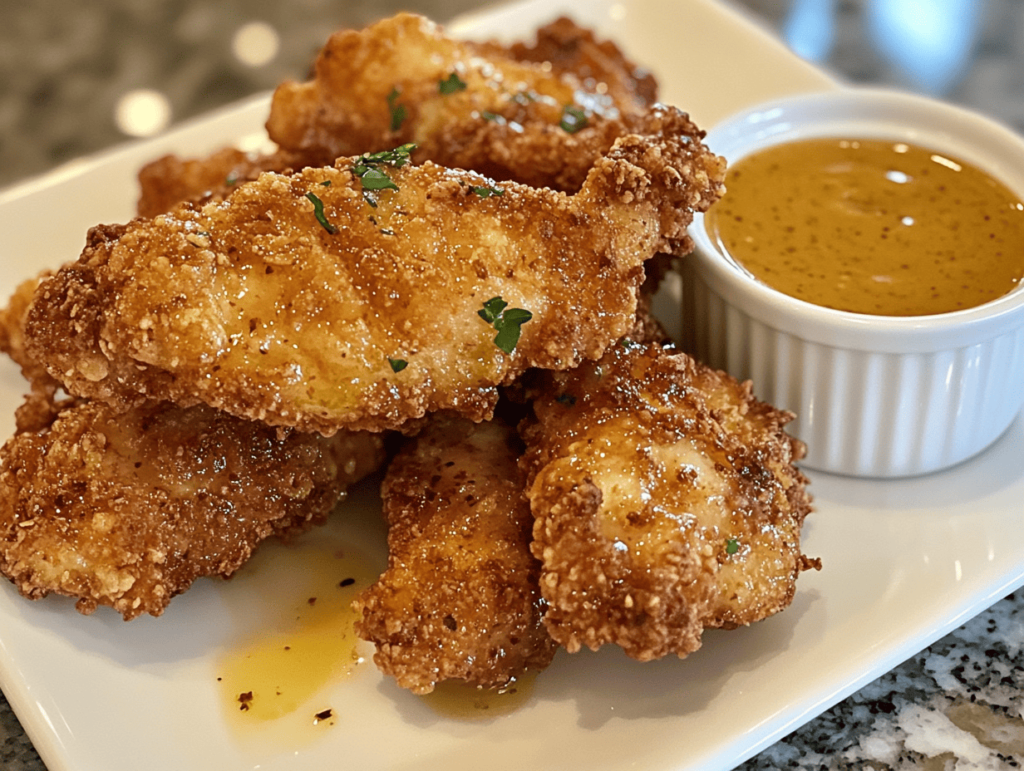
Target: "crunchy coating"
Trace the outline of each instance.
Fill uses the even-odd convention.
[[[100,605],[111,606],[127,620],[144,613],[160,615],[172,598],[202,576],[229,576],[247,560],[258,543],[270,536],[299,532],[325,519],[349,485],[373,470],[383,460],[382,440],[375,434],[340,433],[330,439],[240,420],[203,406],[184,409],[165,403],[148,403],[121,415],[100,403],[73,400],[56,404],[48,395],[34,394],[19,414],[18,432],[0,450],[0,570],[26,598],[38,599],[52,592],[78,598],[76,609],[88,615]]]
[[[612,40],[598,40],[593,31],[580,26],[568,17],[563,16],[538,29],[534,43],[516,42],[507,48],[508,54],[517,61],[538,63],[546,68],[549,64],[555,73],[571,75],[577,79],[587,91],[606,94],[617,107],[627,112],[637,108],[648,108],[658,100],[658,83],[651,73],[629,60]],[[495,44],[491,43],[480,46],[486,51]]]
[[[527,492],[535,518],[533,551],[542,562],[541,590],[550,607],[544,619],[553,638],[571,651],[615,642],[632,658],[647,660],[673,653],[683,657],[700,647],[703,628],[743,626],[781,610],[791,602],[798,573],[817,564],[800,554],[800,528],[810,508],[804,477],[794,466],[804,447],[781,429],[793,417],[754,399],[749,386],[678,353],[626,341],[597,362],[588,362],[572,372],[544,373],[530,390],[536,418],[520,428],[528,449],[521,464],[528,474]]]
[[[22,281],[16,288],[5,307],[0,310],[0,352],[7,354],[20,368],[24,377],[28,380],[33,389],[55,389],[58,385],[49,375],[43,366],[30,357],[25,349],[24,324],[35,291],[41,281],[53,274],[46,270],[35,277]]]
[[[543,606],[537,583],[540,566],[530,553],[532,519],[517,466],[521,446],[513,428],[497,421],[475,424],[464,419],[436,417],[416,439],[408,440],[388,469],[382,488],[390,554],[387,571],[355,600],[362,617],[356,623],[357,634],[376,645],[375,663],[401,686],[419,694],[428,693],[442,680],[457,679],[484,687],[499,687],[528,671],[539,671],[549,664],[557,648],[541,622]]]
[[[224,148],[203,159],[182,159],[172,154],[163,156],[143,166],[138,175],[140,195],[137,205],[137,215],[149,218],[169,211],[177,204],[184,201],[200,202],[222,198],[238,185],[256,179],[260,173],[271,171],[283,173],[313,165],[329,165],[334,158],[307,157],[281,151],[263,154],[243,151],[232,148]]]
[[[655,86],[610,43],[597,43],[592,35],[564,19],[540,35],[536,46],[520,45],[511,52],[499,46],[451,40],[435,23],[414,14],[399,14],[360,31],[346,30],[334,33],[317,57],[312,81],[282,83],[275,92],[267,125],[268,134],[281,148],[298,154],[337,157],[386,148],[409,142],[417,143],[417,159],[476,171],[493,178],[573,192],[579,188],[595,160],[606,153],[616,138],[636,131],[636,125],[653,101]],[[579,111],[586,124],[569,116],[569,129],[562,127],[567,105]],[[438,84],[456,76],[455,92],[444,93]],[[399,122],[395,110],[404,111]]]
[[[415,159],[465,167],[498,178],[574,191],[597,156],[605,152],[619,133],[627,133],[627,121],[607,122],[576,135],[553,129],[560,121],[549,107],[531,106],[523,93],[514,108],[495,83],[474,80],[474,88],[488,90],[473,97],[476,103],[506,108],[499,120],[497,111],[466,111],[467,95],[453,99],[439,97],[435,69],[417,70],[399,62],[408,55],[422,55],[424,48],[444,48],[451,69],[513,68],[517,73],[528,73],[528,82],[542,84],[567,98],[579,87],[582,94],[600,95],[601,113],[631,115],[655,104],[658,89],[653,77],[625,58],[614,42],[597,40],[592,32],[563,17],[538,30],[536,42],[511,45],[442,42],[440,29],[416,16],[404,15],[359,32],[347,32],[324,48],[323,59],[331,58],[332,47],[358,48],[363,59],[378,56],[382,38],[391,39],[395,46],[386,59],[376,58],[374,69],[332,74],[337,61],[320,65],[328,82],[317,88],[290,84],[279,90],[272,120],[274,135],[290,148],[262,154],[225,148],[204,159],[182,159],[169,154],[141,168],[138,214],[149,218],[168,211],[183,200],[203,201],[226,196],[233,187],[266,171],[282,172],[332,164],[337,157],[389,148],[406,141],[420,142]],[[435,117],[428,125],[416,125],[431,109],[413,109],[415,100],[436,102],[449,111],[441,121]],[[376,116],[369,121],[350,109],[364,110],[370,99],[379,99]],[[391,128],[391,108],[400,105],[405,114],[400,131]],[[406,79],[400,99],[387,100],[401,77]],[[330,140],[311,140],[307,133],[330,132]],[[308,101],[313,93],[324,109],[314,110]],[[293,99],[303,108],[300,114],[291,113]],[[359,121],[360,134],[350,134],[353,121]],[[443,136],[426,136],[433,129],[443,129]],[[516,127],[529,128],[529,142]]]
[[[700,143],[701,132],[678,109],[658,108],[645,115],[645,134],[622,137],[595,165],[580,192],[574,196],[502,182],[503,194],[484,197],[473,190],[494,184],[477,174],[428,164],[387,169],[399,190],[381,190],[370,204],[352,171],[354,159],[288,176],[269,173],[204,206],[182,205],[169,214],[116,227],[94,228],[82,257],[39,286],[27,319],[26,346],[71,393],[116,403],[133,403],[143,395],[187,405],[203,402],[239,416],[328,434],[340,428],[392,430],[431,411],[450,410],[479,421],[491,415],[500,384],[510,382],[529,367],[561,369],[598,356],[631,326],[645,260],[662,251],[679,253],[690,248],[685,226],[719,196],[724,163]],[[477,314],[495,296],[533,313],[514,352],[506,354],[493,343],[494,329]],[[318,221],[309,194],[316,196],[333,233]],[[388,360],[405,360],[409,365],[396,373]]]

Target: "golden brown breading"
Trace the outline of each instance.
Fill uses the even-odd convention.
[[[527,491],[536,520],[533,551],[543,562],[541,589],[550,607],[544,619],[552,636],[571,651],[615,642],[631,657],[645,661],[672,653],[683,656],[699,648],[704,627],[745,625],[774,613],[791,603],[798,573],[813,563],[800,554],[800,528],[810,508],[805,479],[793,465],[804,447],[781,429],[792,417],[754,399],[749,385],[656,346],[624,342],[596,362],[588,362],[572,372],[543,373],[531,391],[536,419],[521,428],[528,449],[521,464],[528,474]]]
[[[329,439],[240,420],[203,406],[186,409],[151,402],[118,415],[106,405],[72,400],[60,405],[37,392],[19,414],[19,432],[0,449],[0,570],[25,596],[36,600],[52,592],[78,598],[77,610],[90,614],[99,604],[114,607],[127,621],[143,613],[160,615],[171,599],[202,576],[229,576],[246,561],[258,543],[269,536],[300,531],[325,519],[349,485],[374,469],[382,461],[382,443],[379,435],[340,433]]]
[[[334,158],[304,157],[282,151],[264,154],[244,152],[233,148],[224,148],[203,159],[182,159],[172,155],[166,155],[145,165],[139,172],[140,196],[137,206],[138,216],[152,217],[169,211],[180,202],[189,201],[200,202],[223,197],[238,185],[257,178],[260,173],[271,171],[282,173],[312,165],[329,165]]]
[[[571,192],[578,190],[595,160],[606,153],[616,138],[637,131],[636,125],[653,101],[654,84],[639,74],[610,43],[598,44],[588,32],[566,29],[566,21],[539,40],[536,50],[520,45],[515,55],[493,44],[480,45],[447,39],[439,26],[418,15],[400,14],[359,31],[345,30],[332,35],[315,62],[315,77],[307,83],[285,82],[276,89],[267,126],[270,137],[283,149],[305,155],[345,156],[415,142],[417,159],[475,171],[498,180],[509,180]],[[558,66],[546,66],[526,58],[551,54]],[[579,67],[581,77],[570,70]]]
[[[268,173],[240,187],[225,200],[200,207],[184,204],[169,214],[119,227],[93,229],[82,257],[39,286],[29,314],[25,344],[73,394],[132,404],[142,394],[187,405],[203,402],[242,417],[329,433],[341,428],[389,430],[432,411],[451,410],[480,421],[491,414],[498,388],[531,367],[561,369],[598,356],[631,327],[645,260],[661,251],[679,253],[691,247],[685,227],[719,195],[724,162],[702,146],[699,130],[679,110],[658,107],[646,116],[646,134],[625,136],[594,167],[580,192],[572,196],[505,182],[495,196],[490,179],[430,164],[385,169],[398,189],[367,193],[352,168],[366,167],[357,158],[287,176]],[[532,314],[514,351],[507,353],[494,344],[495,328],[478,314],[495,297]]]
[[[513,429],[497,421],[475,424],[464,419],[435,417],[418,437],[408,441],[389,467],[382,488],[390,554],[386,573],[355,601],[362,615],[355,628],[360,636],[376,644],[375,663],[403,687],[423,695],[441,681],[454,678],[485,687],[502,686],[527,671],[539,671],[549,664],[557,647],[540,621],[543,607],[537,584],[539,565],[529,552],[532,519],[517,466],[521,445]]]
[[[415,16],[402,15],[360,32],[340,33],[325,49],[321,69],[327,82],[319,86],[289,84],[278,91],[271,119],[272,133],[286,148],[262,155],[226,148],[205,159],[180,159],[170,154],[147,165],[140,171],[139,216],[151,217],[168,211],[181,201],[202,201],[226,196],[234,186],[265,171],[282,172],[332,164],[337,157],[390,148],[409,140],[420,143],[415,158],[471,169],[493,177],[575,192],[591,164],[632,124],[624,119],[605,120],[591,114],[590,118],[602,124],[571,135],[560,128],[562,104],[533,105],[523,93],[512,105],[497,83],[473,80],[475,109],[467,110],[467,95],[450,98],[438,94],[438,80],[456,70],[510,69],[546,93],[553,89],[570,103],[577,89],[592,100],[599,96],[600,114],[633,116],[656,103],[657,87],[654,78],[626,59],[612,41],[598,41],[592,33],[564,17],[538,30],[536,44],[457,43],[443,39],[439,28]],[[435,48],[445,50],[447,71],[441,77],[437,67],[421,71],[403,60]],[[375,61],[371,68],[346,65],[351,71],[334,73],[336,48],[345,48],[345,54]],[[377,98],[377,113],[370,121],[348,109]],[[392,129],[392,109],[404,111],[401,130]],[[307,104],[311,92],[326,105],[322,111]],[[393,40],[386,56],[380,56],[381,39]],[[402,94],[387,101],[402,79]],[[437,109],[448,111],[442,117],[432,114]],[[310,139],[326,132],[330,139]],[[435,138],[428,134],[435,130],[444,132]],[[295,101],[303,111],[294,115]],[[360,132],[351,133],[356,121]]]
[[[24,329],[25,319],[35,291],[41,281],[52,275],[48,270],[33,278],[25,280],[17,286],[6,307],[0,310],[0,352],[7,354],[21,369],[23,375],[29,381],[33,388],[53,389],[58,385],[49,375],[44,368],[30,357],[25,350]]]
[[[611,99],[612,104],[623,107],[626,112],[649,107],[658,101],[658,85],[653,75],[629,60],[612,40],[597,40],[593,31],[578,25],[569,17],[561,17],[538,29],[534,43],[517,42],[505,49],[508,55],[520,62],[532,62],[551,67],[556,74],[570,75],[579,81],[587,91],[605,94]],[[490,51],[494,43],[481,45],[481,50]]]

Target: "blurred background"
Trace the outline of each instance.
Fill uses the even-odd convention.
[[[422,12],[441,22],[486,4],[476,0],[291,0],[285,3],[243,0],[1,0],[0,5],[0,187],[125,140],[155,134],[170,125],[247,96],[272,89],[282,78],[303,78],[328,32],[342,26],[360,26],[401,9]],[[850,82],[888,84],[936,95],[977,108],[1024,132],[1024,4],[1018,0],[729,0],[780,35],[799,54]],[[642,52],[631,52],[642,64]]]

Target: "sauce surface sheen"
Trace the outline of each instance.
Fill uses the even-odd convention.
[[[981,305],[1011,292],[1024,278],[1024,204],[1012,191],[983,171],[946,154],[899,141],[825,138],[795,141],[774,146],[737,160],[726,176],[726,195],[706,214],[705,225],[711,238],[759,280],[786,294],[825,307],[871,315],[914,316],[952,312]]]

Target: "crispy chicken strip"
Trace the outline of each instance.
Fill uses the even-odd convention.
[[[73,400],[58,405],[49,394],[36,392],[18,412],[18,433],[0,449],[0,570],[26,598],[38,599],[52,592],[78,598],[76,609],[88,615],[100,605],[111,606],[129,620],[143,613],[161,615],[170,600],[202,576],[231,576],[264,538],[298,532],[324,520],[350,485],[370,472],[383,460],[382,439],[376,434],[339,432],[331,439],[241,420],[204,406],[183,409],[167,403],[147,403],[120,415],[102,403]]]
[[[549,664],[557,647],[540,621],[543,607],[537,582],[540,567],[529,551],[532,519],[517,466],[521,445],[513,429],[498,421],[476,424],[459,418],[435,417],[418,437],[408,441],[389,467],[382,488],[390,554],[386,572],[357,598],[357,634],[376,645],[375,662],[401,686],[420,694],[428,693],[442,680],[457,679],[485,687],[502,686],[527,671],[539,671]]]
[[[185,201],[201,202],[222,199],[240,184],[256,179],[261,173],[270,171],[283,173],[309,166],[329,165],[335,159],[318,156],[303,156],[283,151],[268,153],[244,152],[234,148],[224,148],[203,159],[182,159],[174,155],[166,155],[147,164],[139,171],[140,198],[137,204],[138,216],[150,218],[169,211],[178,204]]]
[[[25,345],[71,393],[116,403],[134,403],[142,394],[187,405],[203,402],[236,415],[330,434],[339,428],[389,430],[432,411],[450,410],[479,421],[491,415],[500,384],[510,382],[529,367],[563,369],[599,355],[631,326],[645,260],[662,250],[680,254],[691,246],[684,228],[719,195],[724,162],[701,145],[699,130],[678,110],[660,107],[647,115],[646,134],[623,137],[594,167],[581,191],[573,196],[507,182],[498,187],[482,176],[432,165],[370,168],[366,159],[343,159],[335,166],[285,176],[267,173],[219,202],[200,207],[184,204],[168,215],[92,231],[81,258],[41,284],[29,311]],[[533,313],[511,353],[497,346],[495,332],[517,308]],[[368,169],[385,173],[396,189],[366,190]],[[509,305],[496,313],[493,297]]]
[[[536,43],[512,45],[460,43],[444,39],[438,26],[406,13],[360,32],[348,31],[333,37],[321,54],[319,84],[288,83],[276,93],[271,119],[271,134],[284,145],[274,153],[254,154],[228,148],[203,159],[181,159],[171,154],[146,165],[140,172],[139,216],[151,217],[166,212],[182,201],[224,198],[237,183],[256,178],[259,173],[328,165],[341,156],[390,148],[407,141],[419,142],[416,159],[472,169],[490,176],[575,192],[592,164],[631,123],[633,117],[655,103],[657,88],[654,78],[626,59],[612,41],[598,41],[592,33],[564,17],[538,30]],[[473,78],[472,93],[440,95],[438,82],[450,72],[513,72],[523,90],[509,96],[506,82]],[[570,133],[561,128],[563,103],[551,103],[552,93],[571,104],[579,91],[579,101],[593,107],[586,115],[591,125]],[[422,70],[423,57],[443,50],[445,58]],[[341,50],[357,58],[340,64],[336,57]],[[375,99],[370,116],[362,112]],[[548,96],[534,105],[542,92]]]
[[[654,98],[654,83],[635,69],[610,42],[602,44],[567,20],[541,34],[536,47],[520,46],[512,53],[492,44],[481,45],[451,40],[437,25],[418,15],[400,14],[359,31],[346,30],[333,34],[317,58],[314,78],[307,83],[285,82],[276,89],[267,126],[269,135],[282,149],[298,154],[338,157],[415,142],[418,161],[430,159],[443,165],[474,170],[489,177],[570,192],[578,190],[596,159],[607,153],[616,138],[635,131]],[[559,66],[528,59],[550,56]]]
[[[528,476],[527,490],[535,520],[533,552],[542,562],[541,590],[550,607],[544,619],[550,634],[570,651],[616,643],[635,659],[649,660],[673,653],[684,656],[699,648],[703,628],[743,626],[785,608],[793,598],[797,574],[815,563],[800,552],[800,528],[810,508],[805,479],[792,463],[802,455],[804,446],[784,433],[782,426],[793,417],[754,399],[749,385],[660,347],[626,342],[596,361],[566,373],[544,373],[530,390],[536,418],[521,428],[527,447],[522,464]]]
[[[537,30],[536,41],[532,43],[516,42],[507,48],[508,54],[517,61],[538,63],[547,69],[548,65],[555,73],[575,77],[587,92],[606,94],[617,109],[627,113],[652,106],[658,99],[658,85],[653,75],[627,58],[612,40],[598,40],[593,31],[580,26],[568,17],[561,17]],[[495,44],[491,43],[480,46],[483,51],[490,50]]]
[[[40,364],[31,358],[25,350],[24,325],[28,310],[36,289],[40,282],[52,274],[48,271],[40,274],[33,278],[25,280],[17,286],[6,307],[0,310],[0,352],[7,354],[21,369],[22,373],[34,389],[43,388],[55,389],[58,385]]]

